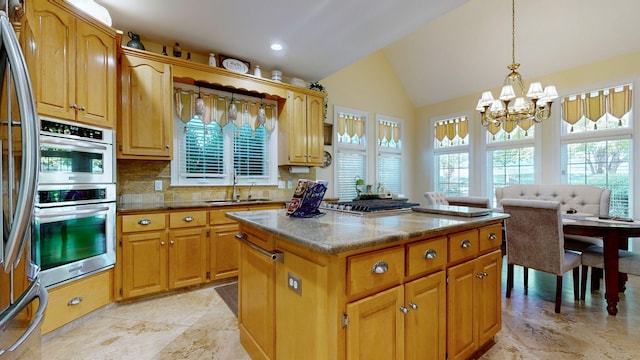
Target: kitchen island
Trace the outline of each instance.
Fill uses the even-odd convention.
[[[501,329],[501,249],[503,221],[509,216],[497,213],[479,217],[440,216],[409,211],[385,216],[358,216],[329,211],[324,215],[316,218],[289,218],[283,210],[231,212],[226,215],[240,223],[237,237],[241,244],[239,272],[239,308],[238,317],[241,342],[253,359],[446,359],[466,359],[484,351],[493,344],[493,337]]]

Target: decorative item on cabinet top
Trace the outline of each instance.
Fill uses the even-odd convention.
[[[140,39],[140,35],[130,31],[129,30],[128,35],[131,39],[127,44],[127,46],[141,50],[145,50],[145,46],[141,43]]]
[[[232,124],[237,128],[248,126],[255,132],[261,125],[269,133],[274,131],[277,120],[277,102],[272,100],[246,96],[208,89],[202,90],[191,85],[176,83],[174,89],[174,117],[184,123],[184,131],[187,131],[187,124],[195,118],[206,126],[215,122],[221,129]],[[237,117],[233,120],[229,113],[232,99],[237,108]]]
[[[219,54],[220,64],[226,69],[237,72],[245,74],[249,72],[250,66],[250,62],[221,54]]]

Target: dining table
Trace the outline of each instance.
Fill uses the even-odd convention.
[[[602,219],[594,215],[584,216],[577,215],[571,216],[567,215],[563,217],[563,228],[564,234],[578,235],[602,238],[603,242],[604,271],[605,279],[605,297],[607,304],[607,310],[609,314],[614,316],[618,313],[617,304],[620,301],[619,292],[624,291],[626,279],[626,274],[619,273],[618,252],[619,249],[628,250],[628,239],[631,237],[640,237],[640,221],[634,221],[630,219],[618,219],[614,218]]]

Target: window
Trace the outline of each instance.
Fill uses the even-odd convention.
[[[337,121],[336,132],[337,137],[336,152],[336,168],[337,194],[340,201],[348,201],[352,200],[358,196],[358,192],[362,192],[367,191],[365,187],[367,175],[367,149],[366,126],[367,114],[363,112],[336,107],[336,117]],[[361,180],[365,184],[356,186],[356,180]]]
[[[378,128],[377,145],[378,149],[377,166],[377,191],[381,191],[390,192],[396,194],[401,193],[401,169],[402,151],[401,120],[378,116]]]
[[[487,192],[495,207],[499,207],[495,198],[495,189],[514,184],[532,184],[536,182],[535,173],[535,161],[536,157],[535,144],[536,131],[533,121],[522,121],[517,123],[507,123],[502,126],[496,125],[487,127],[487,161],[488,173]]]
[[[277,181],[277,137],[276,126],[277,103],[273,101],[210,90],[205,91],[185,84],[180,84],[174,90],[176,116],[174,122],[174,159],[171,164],[172,186],[198,186],[229,185],[233,184],[233,173],[236,172],[239,183],[249,184],[254,183],[261,185],[275,185]],[[235,105],[237,115],[234,117],[231,104]]]
[[[561,116],[562,116],[561,149],[562,182],[569,184],[588,184],[611,189],[610,214],[628,217],[632,215],[631,173],[630,160],[633,143],[631,126],[632,112],[632,85],[624,85],[568,96],[562,99]]]
[[[469,145],[468,118],[465,116],[439,120],[434,122],[434,157],[435,191],[447,193],[447,195],[460,196],[469,196]]]

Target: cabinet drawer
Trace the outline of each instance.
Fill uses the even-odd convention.
[[[477,256],[479,250],[478,231],[477,229],[471,230],[449,235],[448,244],[448,248],[449,262],[456,262],[460,260],[469,259]]]
[[[49,299],[42,327],[42,334],[46,333],[89,313],[112,302],[112,284],[113,280],[112,275],[113,270],[108,270],[86,278],[49,290]]]
[[[166,214],[162,213],[156,214],[146,214],[128,215],[122,216],[122,232],[138,232],[143,231],[158,230],[166,228]]]
[[[496,224],[489,226],[483,227],[479,229],[480,251],[483,252],[488,250],[495,249],[500,247],[502,242],[502,224]]]
[[[407,265],[407,276],[410,276],[422,273],[430,272],[436,270],[443,269],[447,262],[447,237],[439,237],[441,238],[430,239],[413,243],[407,245],[406,257]]]
[[[196,211],[174,212],[170,213],[170,228],[181,228],[188,227],[205,226],[207,223],[207,213],[204,209],[203,211]]]
[[[368,290],[385,288],[401,283],[404,271],[404,250],[401,246],[393,248],[350,257],[347,260],[347,294],[352,295],[367,292]]]
[[[232,219],[225,216],[226,212],[232,212],[247,211],[243,208],[231,208],[223,210],[212,210],[208,212],[210,217],[209,222],[210,225],[214,225],[231,224],[236,223],[236,221]]]

